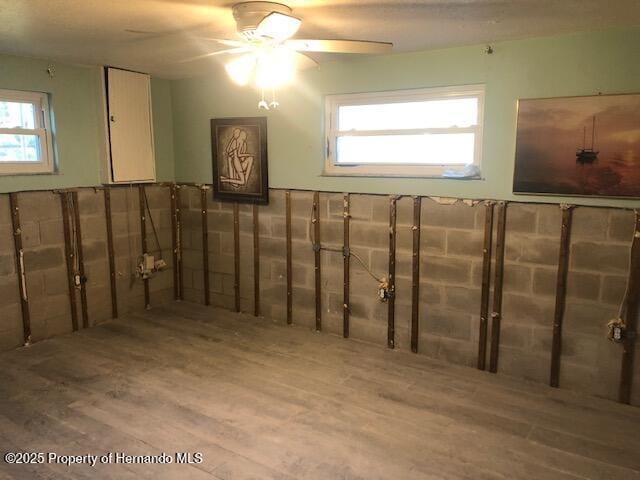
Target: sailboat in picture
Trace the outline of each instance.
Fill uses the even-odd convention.
[[[591,147],[589,148],[586,147],[586,126],[583,127],[583,144],[582,148],[576,151],[576,163],[580,165],[589,165],[594,163],[597,161],[599,152],[595,150],[595,140],[596,122],[596,118],[594,114],[592,122],[592,132]]]

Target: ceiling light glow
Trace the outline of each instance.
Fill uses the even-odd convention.
[[[246,86],[251,80],[252,75],[256,65],[256,57],[252,54],[246,54],[226,64],[225,68],[229,76],[233,82],[240,86]]]

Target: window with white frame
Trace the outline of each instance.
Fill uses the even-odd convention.
[[[0,174],[7,175],[41,173],[50,173],[54,171],[53,150],[49,107],[47,93],[6,90],[0,90]]]
[[[484,94],[484,85],[442,87],[425,89],[326,96],[326,144],[325,174],[331,175],[457,177],[478,176],[481,159],[482,129]]]

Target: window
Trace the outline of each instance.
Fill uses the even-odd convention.
[[[325,174],[334,175],[390,176],[441,176],[446,172],[452,176],[461,175],[471,165],[480,166],[484,90],[484,86],[470,86],[435,88],[428,89],[326,96],[326,151]]]
[[[47,97],[46,93],[0,90],[0,174],[52,173],[54,168],[50,116]]]

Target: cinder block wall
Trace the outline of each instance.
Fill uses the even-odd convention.
[[[624,294],[634,222],[633,211],[578,206],[574,209],[560,379],[560,387],[616,400],[623,347],[606,340],[606,322],[616,316]],[[423,197],[421,213],[420,325],[419,354],[471,367],[477,364],[485,206],[481,203],[470,205],[460,202],[448,206]],[[509,203],[507,208],[503,308],[498,373],[548,384],[561,220],[560,205]],[[286,317],[285,191],[271,189],[269,206],[259,206],[261,315],[283,323]],[[314,256],[312,246],[312,192],[292,191],[293,323],[314,329],[315,325]],[[350,247],[378,277],[387,276],[389,253],[389,196],[351,194]],[[233,310],[234,302],[233,214],[231,204],[212,201],[209,194],[208,208],[211,304]],[[354,258],[351,259],[350,337],[385,345],[387,336],[387,305],[376,300],[377,283]],[[403,197],[397,201],[396,311],[396,348],[410,349],[413,198]],[[184,238],[185,293],[187,300],[203,303],[202,231],[199,188],[182,186]],[[322,251],[322,325],[325,332],[342,335],[343,307],[343,258],[339,252]],[[240,278],[241,310],[253,313],[253,245],[252,206],[240,205]],[[320,193],[320,223],[322,247],[343,247],[343,194]],[[640,405],[640,388],[635,388],[632,403]],[[636,365],[634,385],[640,385],[640,369]]]
[[[68,290],[61,202],[59,193],[43,191],[39,192],[24,192],[17,195],[20,215],[32,340],[36,341],[72,331],[71,310]],[[78,201],[85,271],[88,280],[86,285],[88,317],[90,326],[112,318],[104,194],[101,189],[86,188],[78,190]],[[116,264],[118,310],[120,314],[144,309],[143,283],[134,277],[136,263],[141,253],[139,200],[137,188],[118,187],[110,189]],[[16,272],[14,240],[8,195],[2,194],[0,201],[0,351],[23,345],[23,332],[19,288],[20,277]],[[150,280],[151,302],[153,306],[173,299],[170,208],[170,196],[168,187],[148,186],[146,190],[153,219],[156,225],[168,268]],[[146,220],[149,250],[156,250],[150,220]],[[78,292],[75,301],[81,326],[80,297]]]

